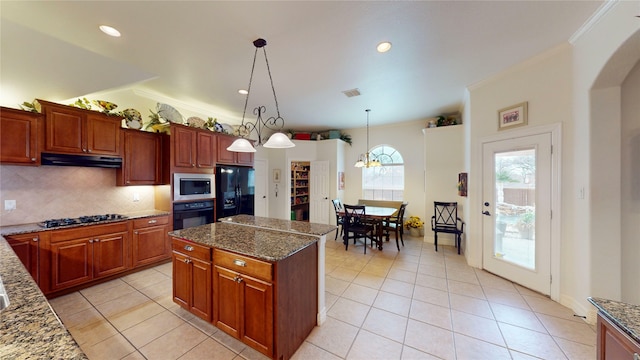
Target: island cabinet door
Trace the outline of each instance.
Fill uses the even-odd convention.
[[[189,310],[194,314],[207,321],[212,322],[212,268],[211,264],[197,259],[191,259],[192,297],[191,305]]]
[[[273,285],[241,274],[241,287],[243,302],[242,313],[243,329],[241,340],[255,349],[266,355],[271,356],[273,352],[273,302]]]
[[[240,316],[241,300],[240,285],[237,281],[238,277],[237,273],[216,265],[214,268],[214,325],[235,338],[240,338]]]
[[[177,304],[186,309],[190,309],[191,297],[191,285],[192,281],[191,276],[191,267],[189,263],[189,257],[186,256],[177,252],[173,252],[173,299]]]

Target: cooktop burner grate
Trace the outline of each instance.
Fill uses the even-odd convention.
[[[50,219],[44,221],[38,224],[44,228],[51,228],[74,225],[79,224],[92,223],[106,221],[113,221],[122,220],[127,218],[127,216],[118,214],[102,214],[104,215],[99,215],[81,216],[77,218],[72,218]]]

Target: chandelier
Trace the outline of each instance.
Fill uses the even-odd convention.
[[[267,43],[265,39],[260,38],[252,42],[256,49],[255,49],[249,84],[247,91],[243,113],[242,122],[238,129],[241,138],[235,140],[226,150],[236,152],[255,152],[256,150],[252,144],[243,137],[249,136],[252,131],[256,132],[258,138],[256,146],[263,146],[266,148],[290,148],[296,146],[285,134],[280,131],[284,125],[284,121],[280,114],[275,90],[271,74],[265,47]],[[266,112],[266,106],[259,106],[253,109],[253,114],[257,116],[255,123],[245,122],[245,118],[251,87],[256,62],[257,52],[262,47],[273,94],[275,103],[277,116],[265,119],[261,116]],[[266,143],[262,144],[265,128],[275,132],[271,136]]]
[[[357,168],[367,167],[365,168],[374,167],[380,167],[381,163],[375,157],[370,154],[369,149],[369,117],[370,109],[366,109],[367,117],[367,140],[366,147],[367,145],[367,150],[365,154],[360,154],[358,161],[353,165]]]

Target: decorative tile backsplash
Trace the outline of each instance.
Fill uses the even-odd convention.
[[[0,170],[0,226],[39,222],[46,219],[72,217],[111,213],[127,213],[154,209],[154,186],[132,186],[116,187],[116,169],[73,167],[43,166],[38,167],[1,165]],[[4,200],[16,200],[16,210],[6,211],[4,205]],[[139,197],[139,201],[132,201],[136,193]]]

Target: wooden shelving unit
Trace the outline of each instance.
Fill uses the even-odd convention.
[[[291,162],[291,200],[292,220],[301,220],[308,221],[310,188],[309,187],[310,162]]]

